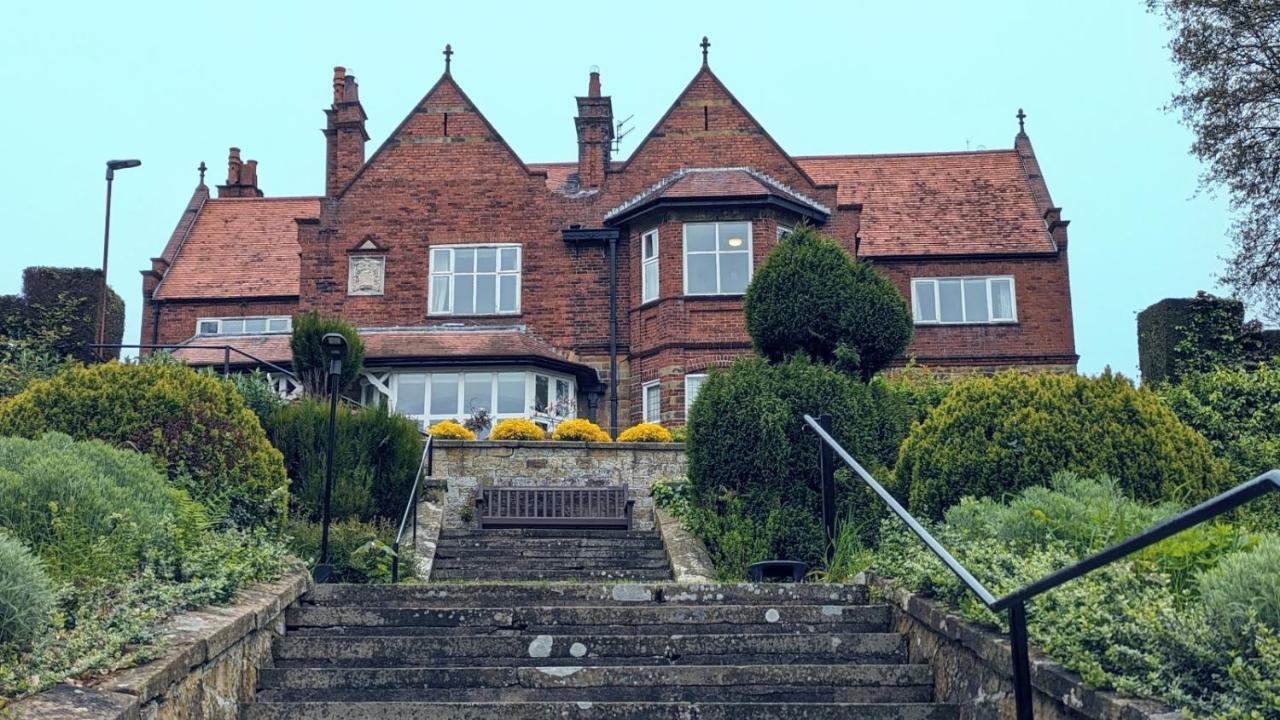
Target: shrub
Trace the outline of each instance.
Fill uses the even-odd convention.
[[[321,316],[318,312],[312,311],[295,316],[290,342],[294,371],[306,394],[316,397],[328,397],[329,352],[322,345],[322,337],[329,333],[340,333],[347,339],[347,354],[343,363],[339,383],[339,388],[347,388],[360,374],[363,366],[364,346],[355,327],[341,318]]]
[[[389,582],[391,577],[392,546],[396,529],[390,520],[363,522],[355,518],[348,518],[331,523],[329,542],[329,561],[333,571],[332,582],[355,583]],[[292,551],[310,566],[314,566],[319,558],[321,527],[319,523],[291,518],[286,531]],[[414,564],[403,547],[399,570],[402,580],[412,577]]]
[[[88,346],[96,341],[101,288],[101,270],[90,268],[27,267],[23,273],[23,296],[0,296],[0,337],[20,341],[33,350],[56,357],[72,356],[81,361],[90,362],[99,358],[99,352]],[[123,336],[125,303],[112,289],[108,288],[104,343],[119,344]],[[107,351],[112,357],[118,353]]]
[[[551,440],[564,441],[612,442],[607,432],[594,423],[584,418],[574,418],[562,422],[557,425],[551,436]]]
[[[336,418],[335,478],[331,502],[332,517],[369,520],[375,517],[398,518],[402,512],[421,459],[422,443],[415,423],[379,405],[355,410],[341,405]],[[276,410],[267,423],[269,437],[282,454],[291,479],[294,511],[307,519],[317,520],[321,517],[328,435],[329,404],[317,399],[304,399]]]
[[[0,398],[11,396],[20,392],[36,380],[48,379],[75,365],[75,361],[68,357],[61,357],[51,353],[32,348],[28,343],[17,341],[9,343],[8,347],[0,347]]]
[[[1180,419],[1206,437],[1214,454],[1227,462],[1229,483],[1242,482],[1270,469],[1280,468],[1280,362],[1261,363],[1254,371],[1237,368],[1221,368],[1203,373],[1185,375],[1178,385],[1159,384],[1155,391]],[[1273,494],[1269,499],[1246,506],[1240,511],[1255,525],[1263,529],[1280,530],[1280,498]]]
[[[868,264],[855,260],[835,241],[808,227],[799,227],[776,246],[753,277],[744,297],[745,320],[758,352],[775,363],[800,351],[823,363],[839,362],[847,369],[858,371],[865,381],[905,349],[913,334],[913,323],[905,301],[894,285]]]
[[[684,444],[687,438],[687,426],[681,426],[673,428],[668,428],[673,442]]]
[[[39,440],[0,437],[0,498],[0,525],[28,544],[44,559],[51,574],[62,581],[117,579],[141,567],[147,556],[171,563],[194,544],[207,521],[202,509],[169,483],[147,458],[132,451],[118,450],[97,441],[75,443],[65,435],[51,433]]]
[[[258,368],[248,373],[235,373],[223,378],[240,394],[246,405],[254,414],[264,427],[270,415],[286,403],[271,385],[265,373]],[[209,368],[205,372],[213,373]]]
[[[476,440],[476,433],[453,420],[445,420],[432,425],[427,432],[433,437],[440,439]]]
[[[1280,633],[1280,537],[1268,536],[1252,550],[1232,554],[1224,558],[1214,567],[1202,573],[1199,579],[1200,601],[1212,625],[1220,632],[1238,642],[1244,642],[1241,632],[1248,628],[1251,615],[1275,631]]]
[[[1136,390],[1127,379],[1107,371],[1098,377],[1010,372],[960,381],[903,443],[894,473],[896,492],[908,499],[913,512],[936,518],[963,496],[998,497],[1043,482],[1058,470],[1072,470],[1084,475],[1110,475],[1132,496],[1148,500],[1194,501],[1208,497],[1224,485],[1224,469],[1202,437],[1180,421],[1148,390]]]
[[[73,368],[51,379],[34,383],[23,392],[0,403],[0,434],[34,438],[50,431],[66,433],[77,439],[98,439],[116,445],[129,445],[150,456],[167,473],[171,481],[207,507],[214,516],[242,527],[276,522],[287,506],[287,480],[280,454],[271,446],[258,422],[235,389],[220,380],[170,362],[129,365],[114,362]]]
[[[24,649],[48,627],[53,606],[53,597],[50,580],[44,571],[41,563],[23,543],[0,528],[0,647],[11,645]]]
[[[620,442],[659,443],[669,443],[674,441],[672,433],[662,426],[656,423],[640,423],[622,432],[617,439]]]
[[[536,424],[529,420],[521,418],[508,418],[497,423],[490,434],[489,439],[494,440],[543,440],[546,436],[545,431]]]

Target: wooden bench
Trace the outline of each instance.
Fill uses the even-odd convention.
[[[559,488],[537,487],[480,487],[476,501],[476,516],[481,528],[507,528],[534,527],[631,529],[634,502],[629,496],[628,488],[621,486],[601,487],[565,487]]]

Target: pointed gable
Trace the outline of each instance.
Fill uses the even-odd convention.
[[[669,109],[636,149],[623,168],[628,175],[649,177],[661,176],[682,168],[724,166],[726,158],[733,158],[733,164],[752,167],[786,183],[808,189],[819,187],[752,116],[707,65],[703,65]]]
[[[471,178],[491,178],[495,172],[506,170],[527,177],[530,173],[526,166],[455,81],[447,71],[418,103],[369,159],[343,192],[374,176],[383,179],[405,174],[406,169],[439,166],[450,167],[454,177],[463,180]]]

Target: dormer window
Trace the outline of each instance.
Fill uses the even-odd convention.
[[[430,315],[479,315],[516,314],[520,312],[521,250],[519,245],[462,245],[433,247],[430,254],[429,311]]]
[[[285,333],[290,332],[292,328],[290,316],[266,316],[264,317],[244,317],[200,318],[197,322],[196,334],[204,336],[225,335],[251,335]]]
[[[752,245],[751,222],[736,221],[732,222],[684,223],[684,290],[686,295],[740,295],[745,292],[752,273]]]

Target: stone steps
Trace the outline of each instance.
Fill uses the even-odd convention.
[[[468,568],[454,566],[450,568],[432,568],[431,580],[507,580],[600,582],[622,580],[655,581],[671,579],[670,569],[621,569],[614,567],[603,569],[588,569],[575,567],[557,568],[528,568],[516,567]]]
[[[804,605],[859,605],[868,603],[868,591],[865,585],[782,584],[615,583],[608,584],[496,582],[386,585],[321,584],[305,596],[305,605],[337,605],[397,608],[451,607],[455,608],[553,606],[629,607],[659,604],[666,606],[715,606],[725,604],[767,604],[771,606]]]
[[[960,716],[955,707],[927,703],[913,704],[894,703],[876,704],[719,703],[603,702],[579,701],[575,702],[485,703],[411,702],[259,702],[248,706],[244,720],[315,720],[319,719],[368,720],[403,720],[407,718],[439,720],[594,720],[954,720]]]
[[[671,579],[670,566],[657,533],[650,531],[626,531],[533,528],[527,529],[471,530],[445,529],[437,542],[431,580],[560,580],[603,581],[624,579],[654,581]]]

